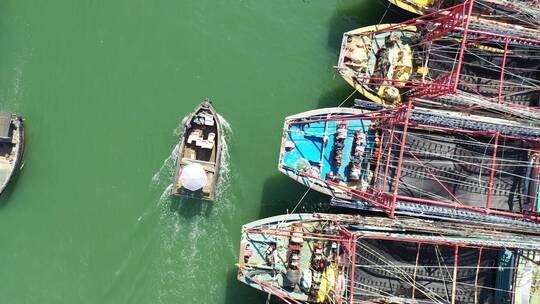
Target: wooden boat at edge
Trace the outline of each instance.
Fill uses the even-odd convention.
[[[177,167],[171,192],[173,195],[189,197],[206,200],[214,200],[218,181],[222,150],[222,127],[217,113],[214,109],[210,101],[207,99],[196,107],[186,120],[179,145],[179,150],[177,160]]]
[[[430,221],[412,218],[387,219],[389,218],[333,214],[289,214],[262,219],[243,226],[238,265],[238,280],[252,287],[274,295],[287,303],[414,303],[418,304],[437,303],[485,304],[492,303],[537,303],[540,299],[540,242],[537,237],[496,231],[488,227],[458,223]]]
[[[14,177],[21,166],[24,152],[25,140],[25,135],[23,121],[22,117],[16,114],[3,112],[0,112],[0,194],[3,193],[10,182]]]

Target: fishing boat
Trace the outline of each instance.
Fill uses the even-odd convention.
[[[23,157],[25,138],[23,120],[21,116],[12,113],[0,112],[0,194],[2,194],[21,166]]]
[[[472,8],[473,23],[477,23],[489,25],[496,21],[508,24],[510,26],[517,25],[523,28],[538,29],[540,26],[540,5],[538,1],[522,0],[475,0]],[[424,15],[436,12],[440,10],[454,6],[467,1],[461,0],[388,0],[393,4],[410,12],[420,15]]]
[[[337,70],[347,82],[365,96],[375,102],[386,105],[395,106],[410,101],[420,107],[442,108],[465,112],[476,112],[486,115],[517,119],[538,125],[538,109],[540,97],[540,40],[498,33],[489,29],[477,30],[468,27],[468,15],[463,13],[464,4],[445,10],[437,18],[421,17],[398,24],[385,24],[365,27],[344,33]]]
[[[501,232],[486,226],[431,221],[414,218],[391,219],[387,218],[333,214],[289,214],[262,219],[243,226],[238,264],[238,280],[250,286],[280,298],[287,303],[460,303],[464,304],[493,303],[540,303],[540,241],[537,236],[532,236]]]
[[[222,149],[222,129],[219,118],[210,101],[207,99],[194,109],[187,119],[180,139],[176,173],[173,181],[172,194],[174,195],[191,197],[206,200],[214,200],[219,172]]]
[[[283,128],[278,168],[283,173],[300,183],[332,197],[332,204],[347,208],[385,211],[392,218],[395,213],[499,224],[511,229],[526,228],[540,232],[539,174],[540,170],[540,128],[525,126],[513,121],[440,110],[411,109],[404,106],[387,108],[369,101],[356,100],[357,108],[330,108],[313,110],[286,117]]]

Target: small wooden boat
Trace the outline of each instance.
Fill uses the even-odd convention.
[[[176,173],[174,178],[172,190],[172,195],[184,196],[207,200],[213,200],[215,196],[217,182],[220,164],[222,147],[222,128],[217,114],[212,106],[211,102],[207,99],[197,106],[188,118],[184,126],[184,130],[180,142]]]
[[[0,194],[2,194],[11,180],[12,180],[21,165],[24,149],[24,134],[23,119],[19,115],[11,113],[0,112]]]

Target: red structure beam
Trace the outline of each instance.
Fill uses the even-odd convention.
[[[390,160],[392,151],[393,142],[395,130],[395,125],[393,125],[389,139],[388,150],[386,162],[385,170],[383,178],[382,192],[384,192],[386,191],[386,187],[388,174],[390,164]]]
[[[395,208],[398,192],[400,181],[400,177],[402,169],[403,157],[406,144],[406,140],[409,123],[410,114],[412,107],[412,102],[407,102],[407,109],[405,113],[405,119],[403,131],[401,138],[402,144],[400,148],[399,158],[397,166],[397,170],[395,179],[394,191],[392,196],[392,200],[390,208],[390,218],[394,218]]]
[[[379,188],[377,181],[378,176],[379,178],[380,159],[380,153],[379,154],[376,163],[375,169],[373,177],[373,185],[372,189],[373,191],[377,191]],[[381,135],[379,143],[379,147],[378,148],[380,152],[381,150],[379,149],[383,148],[381,146],[384,141],[384,132],[381,132]],[[377,151],[377,147],[375,147],[375,154],[377,154],[376,151]],[[385,182],[386,181],[383,181],[383,185]],[[377,136],[376,132],[375,135],[376,136]]]
[[[459,258],[458,254],[459,252],[459,246],[456,245],[454,248],[454,258],[453,277],[452,292],[451,303],[454,304],[455,304],[456,300],[457,277],[458,260]]]
[[[475,1],[470,1],[468,4],[468,8],[467,17],[465,23],[465,29],[463,33],[463,37],[462,39],[460,51],[458,56],[458,62],[456,70],[456,77],[453,89],[453,93],[457,92],[457,88],[459,81],[460,76],[463,57],[464,51],[466,47],[467,36],[468,34],[468,29],[471,17],[472,10],[474,2]],[[464,5],[465,7],[465,2]]]

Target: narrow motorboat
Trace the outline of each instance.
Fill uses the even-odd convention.
[[[4,112],[0,112],[0,194],[3,193],[9,183],[14,177],[21,166],[24,149],[24,130],[22,117],[16,114]]]
[[[183,132],[180,138],[179,150],[176,173],[174,178],[172,190],[172,195],[184,196],[207,200],[214,200],[220,165],[222,146],[222,128],[219,120],[218,115],[214,109],[210,100],[206,99],[191,113],[185,123]]]
[[[529,39],[522,30],[511,35],[503,34],[491,28],[477,30],[467,26],[470,18],[462,11],[466,8],[462,5],[444,11],[443,15],[435,19],[424,16],[398,24],[384,24],[360,28],[345,33],[342,42],[340,57],[337,68],[345,80],[365,96],[375,102],[390,106],[398,106],[411,100],[416,106],[447,109],[463,112],[476,112],[485,115],[524,120],[530,124],[537,124],[540,83],[538,79],[540,63],[539,57],[540,39]]]

